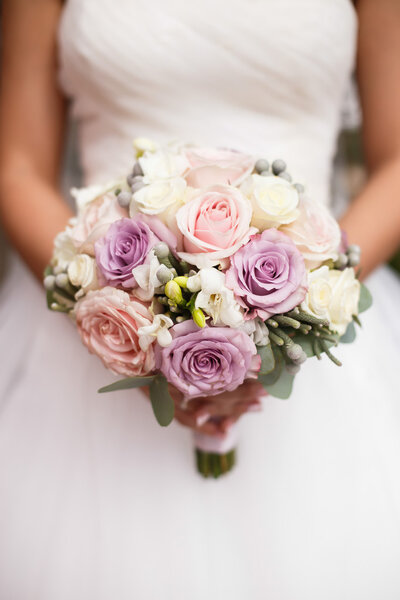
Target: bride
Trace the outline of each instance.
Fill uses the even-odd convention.
[[[40,279],[56,234],[71,215],[58,190],[67,97],[79,127],[79,143],[85,183],[103,182],[128,170],[132,163],[131,139],[141,135],[161,141],[179,139],[252,151],[269,159],[283,156],[296,179],[305,182],[312,196],[328,204],[330,176],[342,102],[358,47],[357,72],[363,112],[365,153],[370,175],[366,187],[341,219],[350,241],[361,244],[363,273],[374,295],[374,306],[363,318],[364,328],[355,344],[342,349],[344,368],[309,361],[297,379],[293,396],[286,402],[270,397],[263,399],[263,412],[240,419],[240,461],[235,471],[219,481],[204,481],[194,472],[190,431],[176,423],[163,431],[156,425],[147,402],[138,390],[98,396],[96,390],[110,378],[97,359],[87,353],[70,323],[46,310],[43,290],[21,260],[15,258],[0,291],[0,596],[6,600],[216,599],[329,600],[397,600],[400,596],[400,397],[398,379],[400,324],[400,284],[382,264],[395,250],[400,238],[400,7],[396,0],[359,0],[355,6],[348,0],[152,0],[34,0],[3,0],[3,55],[0,136],[1,162],[0,174],[1,216],[5,229],[26,265]],[[187,426],[204,431],[195,414],[185,416]],[[231,401],[231,422],[237,418],[243,401]]]

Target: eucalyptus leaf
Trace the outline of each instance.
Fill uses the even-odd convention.
[[[369,308],[371,307],[372,303],[373,302],[371,293],[369,291],[365,285],[361,283],[359,304],[358,305],[358,312],[361,313],[365,311]]]
[[[103,387],[98,390],[98,393],[104,393],[128,389],[136,388],[144,386],[149,385],[156,379],[156,376],[149,376],[145,377],[131,377],[120,380],[112,384]]]
[[[158,423],[162,426],[168,426],[174,418],[174,403],[168,389],[168,383],[165,377],[161,376],[157,376],[151,384],[150,387],[150,397],[153,411]]]
[[[273,351],[270,343],[265,346],[257,346],[257,352],[261,359],[261,365],[259,373],[261,375],[265,375],[272,372],[275,366],[275,359]]]
[[[306,335],[299,333],[301,334],[296,334],[293,339],[295,343],[297,343],[301,346],[307,357],[311,357],[315,355],[314,352],[312,343],[314,338],[315,337],[310,334]]]
[[[283,366],[283,360],[281,351],[275,346],[272,346],[275,364],[273,370],[266,374],[259,374],[258,379],[260,383],[264,386],[273,384],[277,381],[281,374]]]
[[[284,368],[279,378],[274,384],[268,385],[264,385],[264,387],[269,394],[275,397],[282,399],[287,399],[291,394],[293,386],[294,376],[288,373],[289,372]]]
[[[356,337],[356,333],[355,326],[353,322],[350,322],[347,328],[345,333],[340,337],[339,342],[342,343],[353,343]]]
[[[315,338],[311,331],[308,335],[300,334],[296,334],[292,339],[301,346],[308,357],[312,357],[315,356],[313,345],[313,341]],[[331,347],[335,344],[332,341],[326,340],[326,343],[329,349]]]

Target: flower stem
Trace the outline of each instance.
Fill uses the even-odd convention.
[[[222,475],[232,470],[236,461],[236,451],[235,449],[223,454],[207,452],[196,448],[195,452],[196,456],[197,470],[205,478],[211,477],[218,478]]]

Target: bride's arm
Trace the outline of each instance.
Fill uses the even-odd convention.
[[[3,0],[2,33],[2,66],[0,112],[0,215],[3,225],[11,240],[31,269],[39,278],[51,254],[53,238],[65,225],[71,213],[58,192],[60,166],[63,142],[65,111],[64,100],[57,89],[56,78],[56,35],[61,7],[60,0]]]
[[[350,242],[361,244],[362,250],[363,278],[379,264],[389,258],[400,245],[400,1],[393,0],[359,0],[357,4],[359,19],[358,78],[363,115],[363,130],[365,155],[369,174],[368,182],[361,194],[352,204],[340,223],[347,232]]]

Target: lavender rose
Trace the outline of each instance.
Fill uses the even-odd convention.
[[[261,234],[253,236],[249,242],[235,253],[231,258],[231,265],[226,274],[226,285],[233,290],[240,304],[248,309],[247,318],[258,316],[264,320],[275,314],[286,312],[294,308],[304,299],[307,289],[306,271],[302,255],[291,240],[287,236],[275,229],[268,229]]]
[[[226,391],[234,391],[247,377],[255,377],[260,367],[260,360],[253,342],[243,331],[225,327],[206,327],[199,329],[191,320],[176,325],[169,330],[173,339],[171,344],[164,348],[156,346],[155,350],[156,368],[162,372],[170,383],[183,393],[186,398],[216,395]]]
[[[123,218],[113,223],[109,228],[105,236],[95,243],[95,253],[97,265],[100,273],[101,284],[116,287],[121,286],[125,288],[132,288],[136,285],[132,270],[146,262],[150,251],[159,241],[164,241],[172,248],[176,247],[176,237],[155,217],[138,215],[131,218]]]

